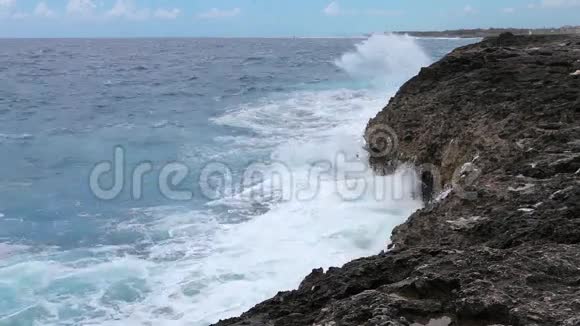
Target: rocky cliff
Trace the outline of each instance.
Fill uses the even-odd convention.
[[[366,134],[372,164],[378,173],[386,173],[403,162],[414,164],[422,176],[427,205],[394,231],[392,250],[375,256],[354,261],[341,268],[313,271],[295,291],[281,293],[239,317],[221,322],[217,325],[326,325],[330,326],[393,325],[580,325],[580,36],[516,36],[505,34],[454,51],[405,84],[382,112],[369,122]],[[376,137],[375,130],[388,130],[390,138]]]

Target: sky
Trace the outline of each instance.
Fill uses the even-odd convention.
[[[236,37],[317,36],[350,36],[375,32],[409,30],[437,30],[465,28],[510,27],[550,27],[566,25],[580,25],[580,0],[0,0],[0,37]]]

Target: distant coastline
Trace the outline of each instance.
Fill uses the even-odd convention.
[[[502,33],[509,32],[515,35],[550,35],[573,34],[580,34],[580,26],[562,26],[564,27],[554,28],[528,29],[516,28],[500,28],[478,29],[463,29],[439,31],[396,31],[391,33],[396,34],[405,34],[416,37],[426,37],[449,38],[482,38],[496,36],[500,35]]]

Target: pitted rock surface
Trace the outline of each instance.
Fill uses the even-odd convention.
[[[356,260],[340,268],[313,271],[295,291],[284,292],[258,305],[240,317],[222,321],[217,325],[327,326],[394,325],[547,325],[580,326],[580,73],[580,36],[516,36],[505,34],[454,51],[406,83],[384,109],[369,124],[366,135],[370,152],[380,153],[382,144],[373,142],[368,132],[386,124],[398,137],[398,146],[394,152],[372,158],[371,163],[378,173],[387,173],[402,162],[414,164],[425,175],[426,189],[436,191],[424,197],[431,201],[392,233],[393,249],[375,256]]]

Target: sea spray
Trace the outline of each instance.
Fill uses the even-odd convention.
[[[372,86],[383,90],[387,89],[391,91],[395,90],[404,82],[418,72],[419,68],[429,65],[431,63],[431,59],[418,44],[416,39],[405,35],[385,34],[387,35],[375,34],[368,39],[356,45],[356,51],[346,53],[334,63],[355,78],[370,82]]]
[[[304,201],[295,197],[268,203],[268,211],[217,236],[216,241],[220,249],[208,260],[212,263],[204,273],[208,276],[223,273],[234,275],[236,279],[205,288],[202,295],[207,319],[235,315],[256,302],[270,297],[278,291],[295,288],[311,268],[339,266],[355,258],[385,250],[389,232],[422,204],[416,198],[416,181],[411,170],[399,170],[395,175],[384,177],[375,176],[367,164],[367,153],[363,150],[362,135],[366,123],[384,104],[385,95],[393,94],[402,81],[409,78],[430,62],[428,57],[412,38],[400,36],[382,36],[376,35],[356,46],[356,51],[345,54],[335,63],[354,78],[371,80],[373,87],[363,90],[346,88],[322,91],[305,91],[289,94],[287,99],[268,99],[257,105],[245,105],[214,120],[219,124],[249,129],[275,143],[270,159],[285,164],[292,172],[294,184],[309,185],[313,164],[328,162],[335,172],[316,180],[317,193],[313,200]],[[345,180],[335,164],[338,155],[343,155],[366,166],[361,172],[350,175],[350,180]],[[345,182],[365,184],[364,191],[354,198],[345,198],[337,189]],[[243,196],[231,200],[225,199],[219,202],[233,208],[244,206]],[[271,180],[263,180],[271,192],[276,194],[276,189],[271,189]],[[247,140],[250,147],[261,138]],[[211,312],[219,305],[221,311],[216,315]],[[276,196],[263,196],[271,201]]]
[[[103,103],[118,110],[122,115],[91,115],[91,126],[97,128],[99,119],[121,123],[129,111],[136,128],[114,127],[92,131],[89,146],[81,141],[90,134],[58,135],[58,145],[67,144],[84,144],[88,154],[87,162],[93,163],[111,150],[113,143],[102,143],[108,139],[127,141],[129,153],[154,153],[159,156],[145,158],[163,162],[175,151],[178,160],[198,159],[222,161],[235,166],[241,160],[265,163],[279,162],[291,170],[296,186],[309,185],[312,179],[318,186],[314,196],[307,200],[269,196],[256,197],[249,201],[239,194],[199,205],[171,202],[163,206],[150,207],[140,202],[130,208],[122,207],[115,211],[120,220],[103,220],[103,211],[91,212],[85,199],[79,209],[87,211],[64,222],[59,220],[54,223],[64,235],[79,221],[100,221],[98,243],[84,233],[79,245],[11,255],[0,266],[0,325],[84,325],[95,324],[108,326],[181,325],[205,326],[222,318],[233,317],[282,290],[294,289],[313,268],[339,266],[354,258],[374,254],[386,248],[390,231],[422,204],[413,197],[414,189],[408,171],[402,170],[391,176],[377,177],[368,168],[347,176],[348,169],[334,163],[339,155],[364,166],[367,160],[362,135],[366,123],[405,80],[411,77],[430,61],[413,39],[394,36],[374,36],[367,40],[310,40],[258,41],[269,50],[283,54],[296,53],[281,63],[269,57],[258,65],[276,78],[267,82],[287,87],[284,92],[263,93],[253,98],[225,97],[219,102],[212,99],[224,95],[218,92],[209,94],[197,111],[184,111],[183,103],[191,103],[193,97],[158,96],[148,97],[143,94],[165,94],[149,84],[154,76],[170,85],[183,70],[183,62],[162,61],[178,68],[155,76],[156,70],[149,70],[142,81],[147,90],[136,97],[155,104],[155,110],[124,111],[115,106],[126,99]],[[215,48],[215,40],[195,41],[194,46],[205,50],[204,57],[212,56],[212,67],[229,67],[253,55],[242,50],[250,40],[231,41]],[[219,75],[199,77],[212,87],[195,90],[201,94],[212,91],[230,79],[200,60],[197,76],[207,71]],[[337,187],[349,183],[367,184],[356,198],[345,198]],[[326,162],[336,168],[317,179],[308,176],[316,162]],[[118,85],[116,90],[124,95],[143,91],[141,87]],[[155,125],[162,120],[179,121],[184,127],[171,134],[176,124]],[[308,78],[317,80],[314,88],[294,87]],[[98,80],[117,80],[113,73],[102,70]],[[177,41],[179,47],[165,51],[180,53],[189,41]],[[41,146],[54,155],[53,137]],[[263,179],[264,189],[275,192],[277,185]],[[159,136],[160,147],[145,141]],[[244,74],[261,74],[261,70],[244,70]],[[449,44],[436,51],[447,51],[457,45]],[[162,103],[178,111],[162,111]],[[77,181],[65,184],[75,192]],[[14,213],[2,206],[2,211],[11,218]],[[225,84],[224,88],[236,90],[235,84]],[[226,46],[225,54],[213,53]],[[369,88],[352,87],[364,82]],[[110,207],[111,203],[99,202],[99,206]],[[44,194],[38,198],[59,199]],[[136,240],[126,243],[127,234]],[[35,136],[30,142],[45,139]],[[139,78],[133,70],[130,78]],[[193,82],[182,87],[194,88]],[[228,107],[211,107],[212,103]],[[299,76],[299,80],[285,78]],[[62,146],[68,150],[76,146]]]

